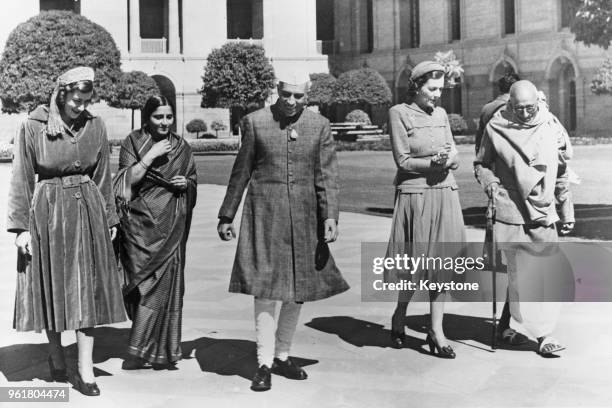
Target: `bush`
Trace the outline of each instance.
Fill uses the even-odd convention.
[[[607,58],[604,62],[600,68],[599,67],[594,78],[591,83],[591,89],[593,93],[598,94],[612,94],[612,58]]]
[[[311,83],[308,95],[308,104],[315,105],[323,106],[333,104],[334,90],[337,80],[333,75],[325,73],[314,73],[310,75]]]
[[[246,110],[250,103],[261,104],[269,97],[274,86],[274,73],[272,65],[266,56],[263,47],[241,43],[228,43],[219,48],[214,50],[208,55],[203,78],[203,85],[199,92],[202,96],[202,107],[241,108]]]
[[[120,74],[120,54],[112,37],[105,29],[82,16],[69,11],[47,11],[38,15],[17,26],[9,36],[0,60],[0,98],[2,102],[2,111],[9,113],[28,112],[40,104],[48,103],[57,78],[61,73],[80,65],[92,67],[96,73],[96,94],[103,99],[108,99],[114,93],[114,83]]]
[[[217,139],[218,137],[218,133],[219,131],[223,131],[227,129],[226,125],[222,122],[218,120],[214,120],[211,124],[211,129],[215,131]]]
[[[196,133],[196,138],[199,138],[199,133],[202,132],[206,132],[208,129],[207,124],[201,119],[199,119],[195,118],[197,119],[193,119],[188,123],[187,124],[185,128],[186,128],[187,132],[192,133]]]
[[[350,122],[359,123],[363,125],[371,125],[371,121],[367,113],[362,110],[358,109],[356,109],[347,114],[347,115],[345,119],[346,122]]]
[[[235,139],[224,141],[210,141],[206,140],[190,139],[192,140],[187,140],[191,147],[194,153],[209,152],[227,152],[238,151],[239,147],[239,141]]]
[[[215,139],[218,137],[214,134],[209,133],[205,133],[200,137],[203,139]]]
[[[468,127],[467,123],[461,115],[452,113],[448,114],[448,118],[450,125],[451,131],[453,135],[460,135],[467,131]]]
[[[334,103],[345,104],[357,104],[382,105],[391,103],[392,99],[392,94],[390,89],[383,77],[375,70],[369,68],[359,69],[348,71],[340,75],[336,82],[334,96]]]
[[[389,138],[377,141],[360,141],[354,142],[336,141],[336,151],[391,151],[391,146]]]

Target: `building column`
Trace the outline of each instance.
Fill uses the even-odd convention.
[[[129,45],[130,53],[137,54],[141,52],[140,24],[139,0],[129,0],[130,10],[130,43]]]
[[[168,28],[169,44],[168,49],[170,54],[180,54],[180,46],[179,23],[179,11],[178,0],[168,0]]]

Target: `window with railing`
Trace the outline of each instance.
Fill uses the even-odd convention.
[[[336,53],[335,40],[335,0],[316,0],[316,19],[317,41],[317,51],[322,54],[328,55]]]
[[[227,16],[227,39],[263,39],[263,0],[226,0]]]

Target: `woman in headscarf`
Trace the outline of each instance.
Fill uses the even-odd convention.
[[[154,365],[171,369],[182,356],[180,345],[182,310],[184,286],[185,250],[197,193],[196,170],[190,146],[184,139],[171,131],[175,116],[173,107],[164,96],[153,96],[148,99],[142,110],[142,128],[131,133],[122,143],[119,162],[119,170],[114,180],[114,189],[122,216],[120,238],[118,243],[121,262],[128,279],[125,296],[129,314],[133,321],[129,342],[128,352],[132,357],[123,363],[122,368],[128,370],[148,368]]]
[[[75,388],[84,394],[93,396],[101,394],[93,376],[93,326],[124,321],[125,317],[119,280],[111,240],[115,234],[118,221],[112,191],[107,134],[103,121],[86,110],[94,94],[94,71],[86,66],[68,70],[58,78],[49,106],[40,106],[31,112],[21,127],[15,143],[16,148],[9,194],[8,231],[16,233],[16,245],[19,250],[14,326],[19,331],[46,331],[49,342],[49,365],[52,378],[57,381],[69,381],[61,342],[61,331],[76,330],[78,353],[78,370],[75,380]]]
[[[458,167],[457,153],[446,112],[435,104],[440,99],[444,82],[444,66],[432,61],[425,61],[416,65],[412,71],[409,92],[412,102],[393,106],[389,112],[389,127],[393,156],[397,166],[395,203],[388,252],[388,257],[407,250],[410,256],[444,257],[452,246],[444,243],[463,243],[465,239],[465,229],[455,180],[452,171]],[[442,324],[447,293],[443,291],[430,291],[430,304],[431,326],[426,340],[432,353],[444,358],[455,358],[455,353],[445,337]],[[404,291],[399,293],[397,306],[392,318],[392,341],[395,348],[402,348],[405,343],[404,320],[412,292]],[[432,282],[444,282],[450,280],[452,271],[426,269],[412,275],[411,279],[428,279]]]

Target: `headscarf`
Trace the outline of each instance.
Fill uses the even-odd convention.
[[[49,111],[49,116],[47,124],[47,135],[54,137],[62,132],[64,126],[61,116],[59,108],[56,101],[61,87],[83,81],[89,81],[93,82],[94,78],[94,70],[89,67],[81,66],[69,70],[60,75],[57,79],[55,87],[51,96]]]

